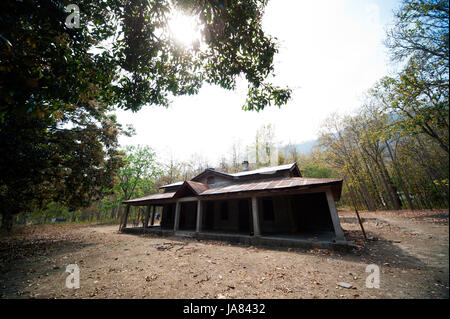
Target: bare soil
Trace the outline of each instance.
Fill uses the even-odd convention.
[[[236,245],[220,242],[142,235],[117,234],[118,225],[68,226],[56,225],[17,227],[12,235],[0,237],[0,298],[353,298],[449,298],[449,243],[448,210],[432,210],[434,211],[362,212],[363,224],[370,241],[364,241],[355,213],[350,211],[339,212],[347,238],[359,246],[346,253],[321,249],[281,249]],[[66,289],[67,264],[77,264],[80,270],[80,289]],[[380,270],[380,288],[366,288],[366,266],[370,264],[377,264]],[[337,286],[338,281],[350,284],[351,288]]]

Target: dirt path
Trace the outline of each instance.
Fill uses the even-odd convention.
[[[374,237],[379,240],[367,242],[366,246],[346,253],[325,250],[269,249],[235,245],[210,241],[117,234],[117,226],[39,226],[16,230],[16,234],[8,238],[0,238],[0,298],[445,298],[449,298],[448,265],[448,210],[439,212],[390,212],[362,213],[365,227],[369,237]],[[361,231],[353,212],[340,212],[343,227],[349,239],[363,246]],[[68,289],[65,285],[68,274],[65,270],[68,264],[77,264],[80,270],[80,289]],[[380,267],[380,288],[366,288],[366,267],[371,263]],[[337,282],[346,282],[353,286],[349,289],[338,287]]]

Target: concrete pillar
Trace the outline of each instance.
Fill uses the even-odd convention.
[[[177,200],[175,213],[174,228],[174,232],[178,231],[179,227],[180,214],[181,206],[181,202]]]
[[[203,204],[201,200],[198,200],[197,205],[197,211],[196,228],[196,232],[198,233],[202,231],[202,222],[203,208]]]
[[[125,214],[123,222],[122,229],[125,228],[126,228],[127,224],[127,221],[130,210],[130,205],[127,205],[126,208]]]
[[[144,228],[148,228],[148,224],[150,216],[150,207],[152,206],[148,205],[147,204],[146,215],[144,223]]]
[[[253,226],[253,230],[254,236],[259,236],[261,235],[260,230],[259,220],[258,205],[258,200],[256,197],[252,197],[252,208]]]
[[[346,240],[343,231],[341,227],[339,218],[335,204],[333,196],[331,192],[331,190],[327,190],[326,193],[327,200],[331,217],[334,228],[336,238],[336,242],[345,242]]]

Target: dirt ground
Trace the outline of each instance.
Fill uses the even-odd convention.
[[[50,225],[16,228],[12,236],[0,238],[0,298],[7,298],[352,298],[449,298],[449,243],[448,210],[432,210],[434,211],[362,212],[366,233],[371,240],[365,242],[354,212],[340,212],[341,222],[347,238],[360,246],[347,252],[340,252],[321,249],[281,249],[236,245],[220,242],[141,235],[118,234],[116,225],[73,226]],[[67,264],[77,264],[80,270],[80,289],[66,289]],[[366,267],[369,263],[377,265],[380,270],[380,288],[366,288]],[[352,288],[337,286],[339,282],[348,283]]]

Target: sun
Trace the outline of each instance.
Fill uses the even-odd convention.
[[[186,15],[179,11],[174,11],[171,16],[169,20],[169,31],[171,35],[175,40],[178,43],[185,46],[192,46],[196,41],[201,42],[201,28],[197,18],[193,16]]]

